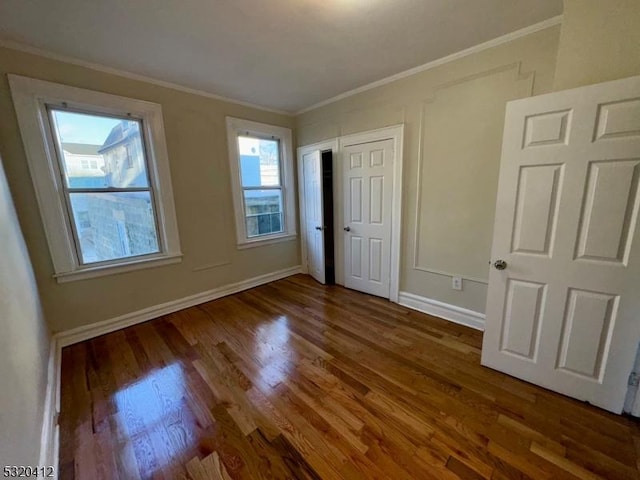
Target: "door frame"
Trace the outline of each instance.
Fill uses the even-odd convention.
[[[304,175],[303,156],[317,150],[323,151],[332,150],[332,162],[335,170],[337,162],[339,146],[339,137],[334,138],[297,148],[298,198],[299,202],[298,206],[299,210],[301,251],[301,269],[302,273],[308,274],[307,248],[306,245],[306,231],[304,227],[306,226],[306,208],[304,194]],[[336,182],[334,173],[333,183],[334,185],[334,197]],[[334,224],[334,232],[336,232],[335,226]]]
[[[390,256],[390,289],[389,300],[395,303],[399,301],[399,287],[401,248],[402,202],[404,124],[400,124],[381,128],[337,137],[297,148],[298,169],[299,205],[301,226],[305,220],[304,185],[302,163],[302,156],[314,150],[332,150],[333,164],[334,220],[335,266],[335,279],[337,284],[344,285],[344,239],[343,235],[344,217],[344,211],[342,157],[343,149],[347,146],[386,140],[393,140],[394,155],[392,205],[392,214]],[[305,232],[301,228],[301,251],[302,259],[301,263],[303,273],[308,273]]]
[[[399,302],[399,285],[401,249],[403,160],[404,123],[343,136],[339,137],[339,156],[338,161],[342,159],[343,149],[348,146],[386,140],[392,140],[394,153],[393,176],[391,237],[390,254],[390,285],[389,300],[395,303]],[[344,284],[344,239],[342,235],[342,229],[344,225],[343,166],[340,161],[334,168],[334,188],[337,182],[337,197],[339,207],[336,217],[338,224],[336,231],[336,283]],[[337,236],[340,235],[339,242]]]

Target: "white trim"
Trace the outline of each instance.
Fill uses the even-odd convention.
[[[234,210],[237,249],[266,245],[280,241],[285,241],[297,237],[297,219],[295,209],[295,183],[294,179],[292,131],[288,128],[231,117],[226,117],[227,142]],[[237,138],[239,134],[263,137],[268,136],[280,140],[280,159],[281,191],[283,196],[284,218],[284,231],[276,234],[248,238],[246,228],[243,192],[241,184],[240,157]]]
[[[389,300],[398,304],[399,298],[400,258],[401,248],[402,202],[404,124],[401,124],[339,137],[340,157],[341,159],[343,150],[346,146],[391,139],[394,144],[393,185],[392,200],[392,210],[390,274],[390,285]],[[336,169],[334,165],[334,177],[339,190],[333,192],[338,206],[336,218],[339,228],[336,229],[336,234],[341,233],[344,222],[344,210],[342,165],[338,165]],[[336,242],[336,282],[344,286],[344,241]]]
[[[181,256],[177,224],[161,106],[158,104],[15,75],[8,74],[9,82],[25,151],[54,267],[55,275],[59,281],[71,280],[70,274],[78,274],[84,278],[95,275],[98,271],[104,275],[119,271],[136,263],[140,269],[144,261],[151,258],[136,257],[115,261],[101,265],[82,265],[78,259],[70,216],[65,196],[55,142],[52,137],[47,110],[47,104],[63,104],[76,109],[125,117],[129,115],[142,120],[142,128],[148,160],[147,165],[158,229],[158,240],[161,251],[153,256],[154,259],[177,259]]]
[[[434,316],[462,325],[478,330],[483,331],[486,317],[484,314],[421,296],[407,292],[399,292],[399,304],[412,309]]]
[[[415,266],[415,261],[414,262],[413,269],[419,271],[441,276],[452,277],[450,278],[457,277],[463,278],[462,279],[467,282],[471,282],[486,285],[488,285],[488,280],[482,279],[478,277],[468,276],[462,274],[458,274],[445,271],[417,266]],[[415,255],[413,259],[415,260]]]
[[[523,28],[469,48],[429,62],[382,79],[345,92],[307,107],[295,112],[286,111],[267,107],[219,95],[206,91],[192,88],[182,85],[86,61],[73,57],[59,54],[43,49],[6,39],[0,39],[0,47],[3,47],[75,65],[109,74],[147,83],[182,92],[270,112],[288,116],[296,116],[354,95],[433,68],[537,32],[558,25],[562,23],[563,16],[559,15],[530,26]]]
[[[182,262],[182,254],[175,255],[169,255],[155,256],[148,258],[135,259],[132,261],[125,261],[116,265],[112,265],[84,268],[81,270],[63,273],[54,275],[58,283],[64,283],[122,273],[143,269],[153,268]]]
[[[143,82],[186,93],[234,104],[252,108],[263,111],[289,116],[294,116],[292,112],[267,107],[216,94],[206,91],[192,88],[179,84],[158,79],[151,77],[130,72],[82,60],[74,57],[58,54],[48,50],[35,47],[18,42],[6,39],[0,39],[0,47],[8,48],[26,53],[40,56],[46,58],[79,66],[93,70],[137,81]]]
[[[61,348],[137,324],[190,307],[249,289],[294,275],[302,272],[300,266],[295,266],[242,281],[164,303],[113,318],[61,332],[55,336]]]
[[[431,96],[427,99],[421,102],[420,109],[419,132],[424,132],[425,113],[428,109],[430,104],[438,99],[438,95],[445,90],[462,84],[471,81],[512,70],[516,70],[516,77],[518,81],[528,77],[530,81],[528,96],[533,96],[533,90],[535,73],[534,72],[523,75],[521,72],[521,62],[511,63],[460,78],[452,82],[448,82],[441,84],[434,88]],[[455,277],[460,277],[465,281],[481,284],[488,285],[488,278],[475,277],[453,272],[449,272],[418,265],[419,251],[420,245],[419,236],[422,219],[420,213],[420,209],[416,208],[414,219],[415,226],[413,237],[413,261],[412,269],[414,270],[442,276]],[[423,177],[423,173],[425,166],[425,160],[423,157],[424,135],[420,133],[418,141],[418,170],[416,176],[415,205],[422,205]]]
[[[293,241],[297,239],[297,234],[293,233],[294,234],[273,235],[269,235],[268,238],[261,238],[258,240],[253,241],[249,241],[243,244],[238,244],[237,249],[241,250],[246,249],[264,246],[284,242]]]
[[[302,273],[308,273],[308,269],[306,235],[306,208],[304,192],[304,179],[303,156],[308,154],[316,150],[325,151],[332,150],[333,167],[336,168],[339,146],[339,137],[334,138],[308,145],[297,147],[298,192],[299,204],[300,228],[301,254],[301,263]],[[338,233],[337,216],[334,214],[334,241],[338,242]],[[334,199],[335,197],[335,172],[334,170]]]
[[[561,24],[563,19],[562,14],[543,21],[460,51],[390,76],[370,83],[345,92],[307,107],[295,112],[296,116],[358,94],[393,82],[440,66],[454,61],[483,51],[515,40],[522,37],[533,34],[548,28]]]
[[[59,468],[58,470],[59,435],[58,416],[60,409],[60,384],[61,362],[61,348],[57,340],[56,336],[52,336],[50,343],[49,356],[47,374],[47,383],[43,416],[40,447],[39,466],[44,467],[52,466],[54,469],[54,478],[58,478]]]
[[[256,277],[180,299],[168,302],[111,319],[57,333],[51,338],[47,374],[47,384],[41,434],[39,462],[39,466],[54,466],[54,479],[58,479],[59,471],[59,430],[58,419],[60,411],[60,399],[62,352],[62,348],[171,313],[219,298],[246,290],[300,273],[302,267],[296,266]]]

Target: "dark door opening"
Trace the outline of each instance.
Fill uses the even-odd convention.
[[[331,150],[321,152],[322,176],[323,202],[324,232],[325,257],[324,261],[325,265],[325,280],[326,284],[335,284],[335,267],[334,254],[335,250],[334,243],[334,217],[333,184],[333,155]]]

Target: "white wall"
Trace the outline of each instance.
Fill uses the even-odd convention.
[[[0,386],[0,467],[11,465],[36,466],[39,460],[40,440],[47,383],[47,370],[50,336],[43,317],[30,261],[13,205],[3,167],[0,161]]]

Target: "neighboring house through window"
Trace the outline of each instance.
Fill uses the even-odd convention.
[[[126,154],[125,162],[127,170],[128,169],[130,169],[134,167],[134,161],[133,157],[135,150],[133,146],[129,144],[125,144]]]
[[[158,264],[180,262],[179,244],[162,122],[161,107],[156,104],[10,75],[10,84],[55,269],[55,274],[59,281],[96,276]]]
[[[292,138],[290,129],[235,118],[227,117],[227,129],[234,201],[234,206],[238,247],[243,248],[295,238],[296,232],[293,192]]]

